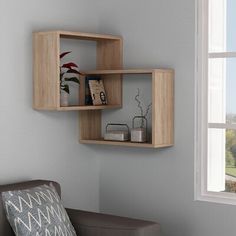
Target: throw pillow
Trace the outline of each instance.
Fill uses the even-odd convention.
[[[24,190],[3,192],[2,195],[3,203],[6,213],[8,220],[16,235],[17,236],[76,236],[75,231],[70,221],[66,211],[61,202],[60,198],[55,189],[52,185],[43,185],[41,186]]]

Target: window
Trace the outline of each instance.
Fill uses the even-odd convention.
[[[234,204],[236,204],[236,13],[236,0],[197,0],[197,29],[196,36],[197,40],[196,49],[196,100],[195,157],[195,199],[202,200]]]

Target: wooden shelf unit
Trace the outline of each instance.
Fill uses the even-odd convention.
[[[151,143],[144,143],[126,142],[110,141],[106,141],[102,139],[100,140],[80,140],[80,143],[85,144],[89,144],[104,145],[121,146],[131,147],[148,148],[163,148],[172,146],[173,145],[167,144],[159,145],[155,145]]]
[[[131,69],[129,70],[104,70],[84,71],[83,73],[86,75],[99,75],[103,78],[103,81],[109,80],[112,76],[130,74],[150,74],[152,81],[152,136],[151,143],[142,143],[120,142],[107,141],[103,140],[101,126],[102,128],[101,111],[89,111],[86,113],[81,113],[80,118],[80,143],[93,144],[115,145],[124,146],[139,147],[154,148],[158,148],[172,146],[174,142],[174,121],[173,119],[174,107],[173,103],[174,99],[174,71],[171,69]],[[89,122],[87,122],[91,116],[93,120]],[[91,127],[91,123],[93,124]]]
[[[155,72],[175,72],[171,69],[121,69],[119,70],[98,70],[82,71],[83,74],[88,75],[114,75],[118,74],[122,75],[129,74],[151,74]]]
[[[50,31],[48,32],[37,32],[33,34],[34,60],[33,67],[34,65],[34,91],[33,98],[34,96],[33,108],[39,110],[54,110],[58,111],[79,110],[85,110],[108,109],[120,107],[122,106],[122,78],[118,75],[104,82],[105,89],[109,87],[108,94],[109,102],[108,106],[95,107],[91,106],[84,106],[84,86],[80,86],[79,106],[63,107],[60,106],[60,83],[59,79],[60,71],[60,39],[65,38],[70,39],[74,39],[83,40],[96,41],[97,69],[105,70],[116,69],[122,69],[123,51],[123,41],[121,37],[109,35],[105,35],[86,33],[78,32],[56,31]]]
[[[173,116],[174,110],[173,104],[174,96],[174,84],[173,86],[174,71],[170,69],[138,69],[122,70],[123,60],[123,42],[122,38],[118,36],[93,34],[78,32],[56,31],[50,31],[48,32],[40,32],[34,33],[34,100],[33,105],[34,109],[41,110],[70,111],[79,111],[79,117],[80,143],[89,144],[97,144],[123,146],[150,148],[159,148],[172,146],[174,142],[173,140],[174,124]],[[140,143],[122,142],[104,141],[102,135],[102,110],[107,109],[116,109],[122,107],[122,79],[124,74],[149,74],[152,80],[152,138],[150,143]],[[60,107],[60,89],[59,76],[60,72],[59,68],[60,64],[60,38],[65,38],[83,40],[91,40],[96,42],[97,46],[97,63],[96,70],[84,71],[80,77],[79,106]],[[102,77],[108,100],[109,105],[97,106],[88,106],[84,105],[85,91],[85,75],[98,75]]]
[[[121,106],[119,105],[96,105],[98,106],[90,105],[82,105],[80,106],[71,106],[65,107],[61,107],[56,111],[75,111],[92,110],[97,110],[114,109],[121,108]]]

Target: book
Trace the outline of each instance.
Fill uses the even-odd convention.
[[[93,105],[106,105],[107,103],[107,98],[103,83],[102,79],[98,78],[94,79],[95,78],[88,78],[88,82],[91,96]]]
[[[90,91],[89,84],[89,80],[92,79],[99,79],[94,77],[93,78],[88,76],[86,76],[85,81],[85,105],[93,105],[93,103]]]
[[[89,80],[98,80],[102,79],[98,76],[94,75],[93,76],[89,75],[91,76],[86,76],[85,79],[85,105],[93,105],[92,97],[90,91],[89,84]]]

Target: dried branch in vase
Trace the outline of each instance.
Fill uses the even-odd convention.
[[[140,116],[142,116],[146,118],[147,118],[147,117],[152,105],[152,103],[149,104],[146,109],[144,113],[144,110],[142,104],[140,100],[140,90],[138,87],[137,91],[137,95],[135,97],[135,101],[139,104],[137,105],[140,111]],[[141,120],[141,128],[145,127],[144,126],[144,120]]]

